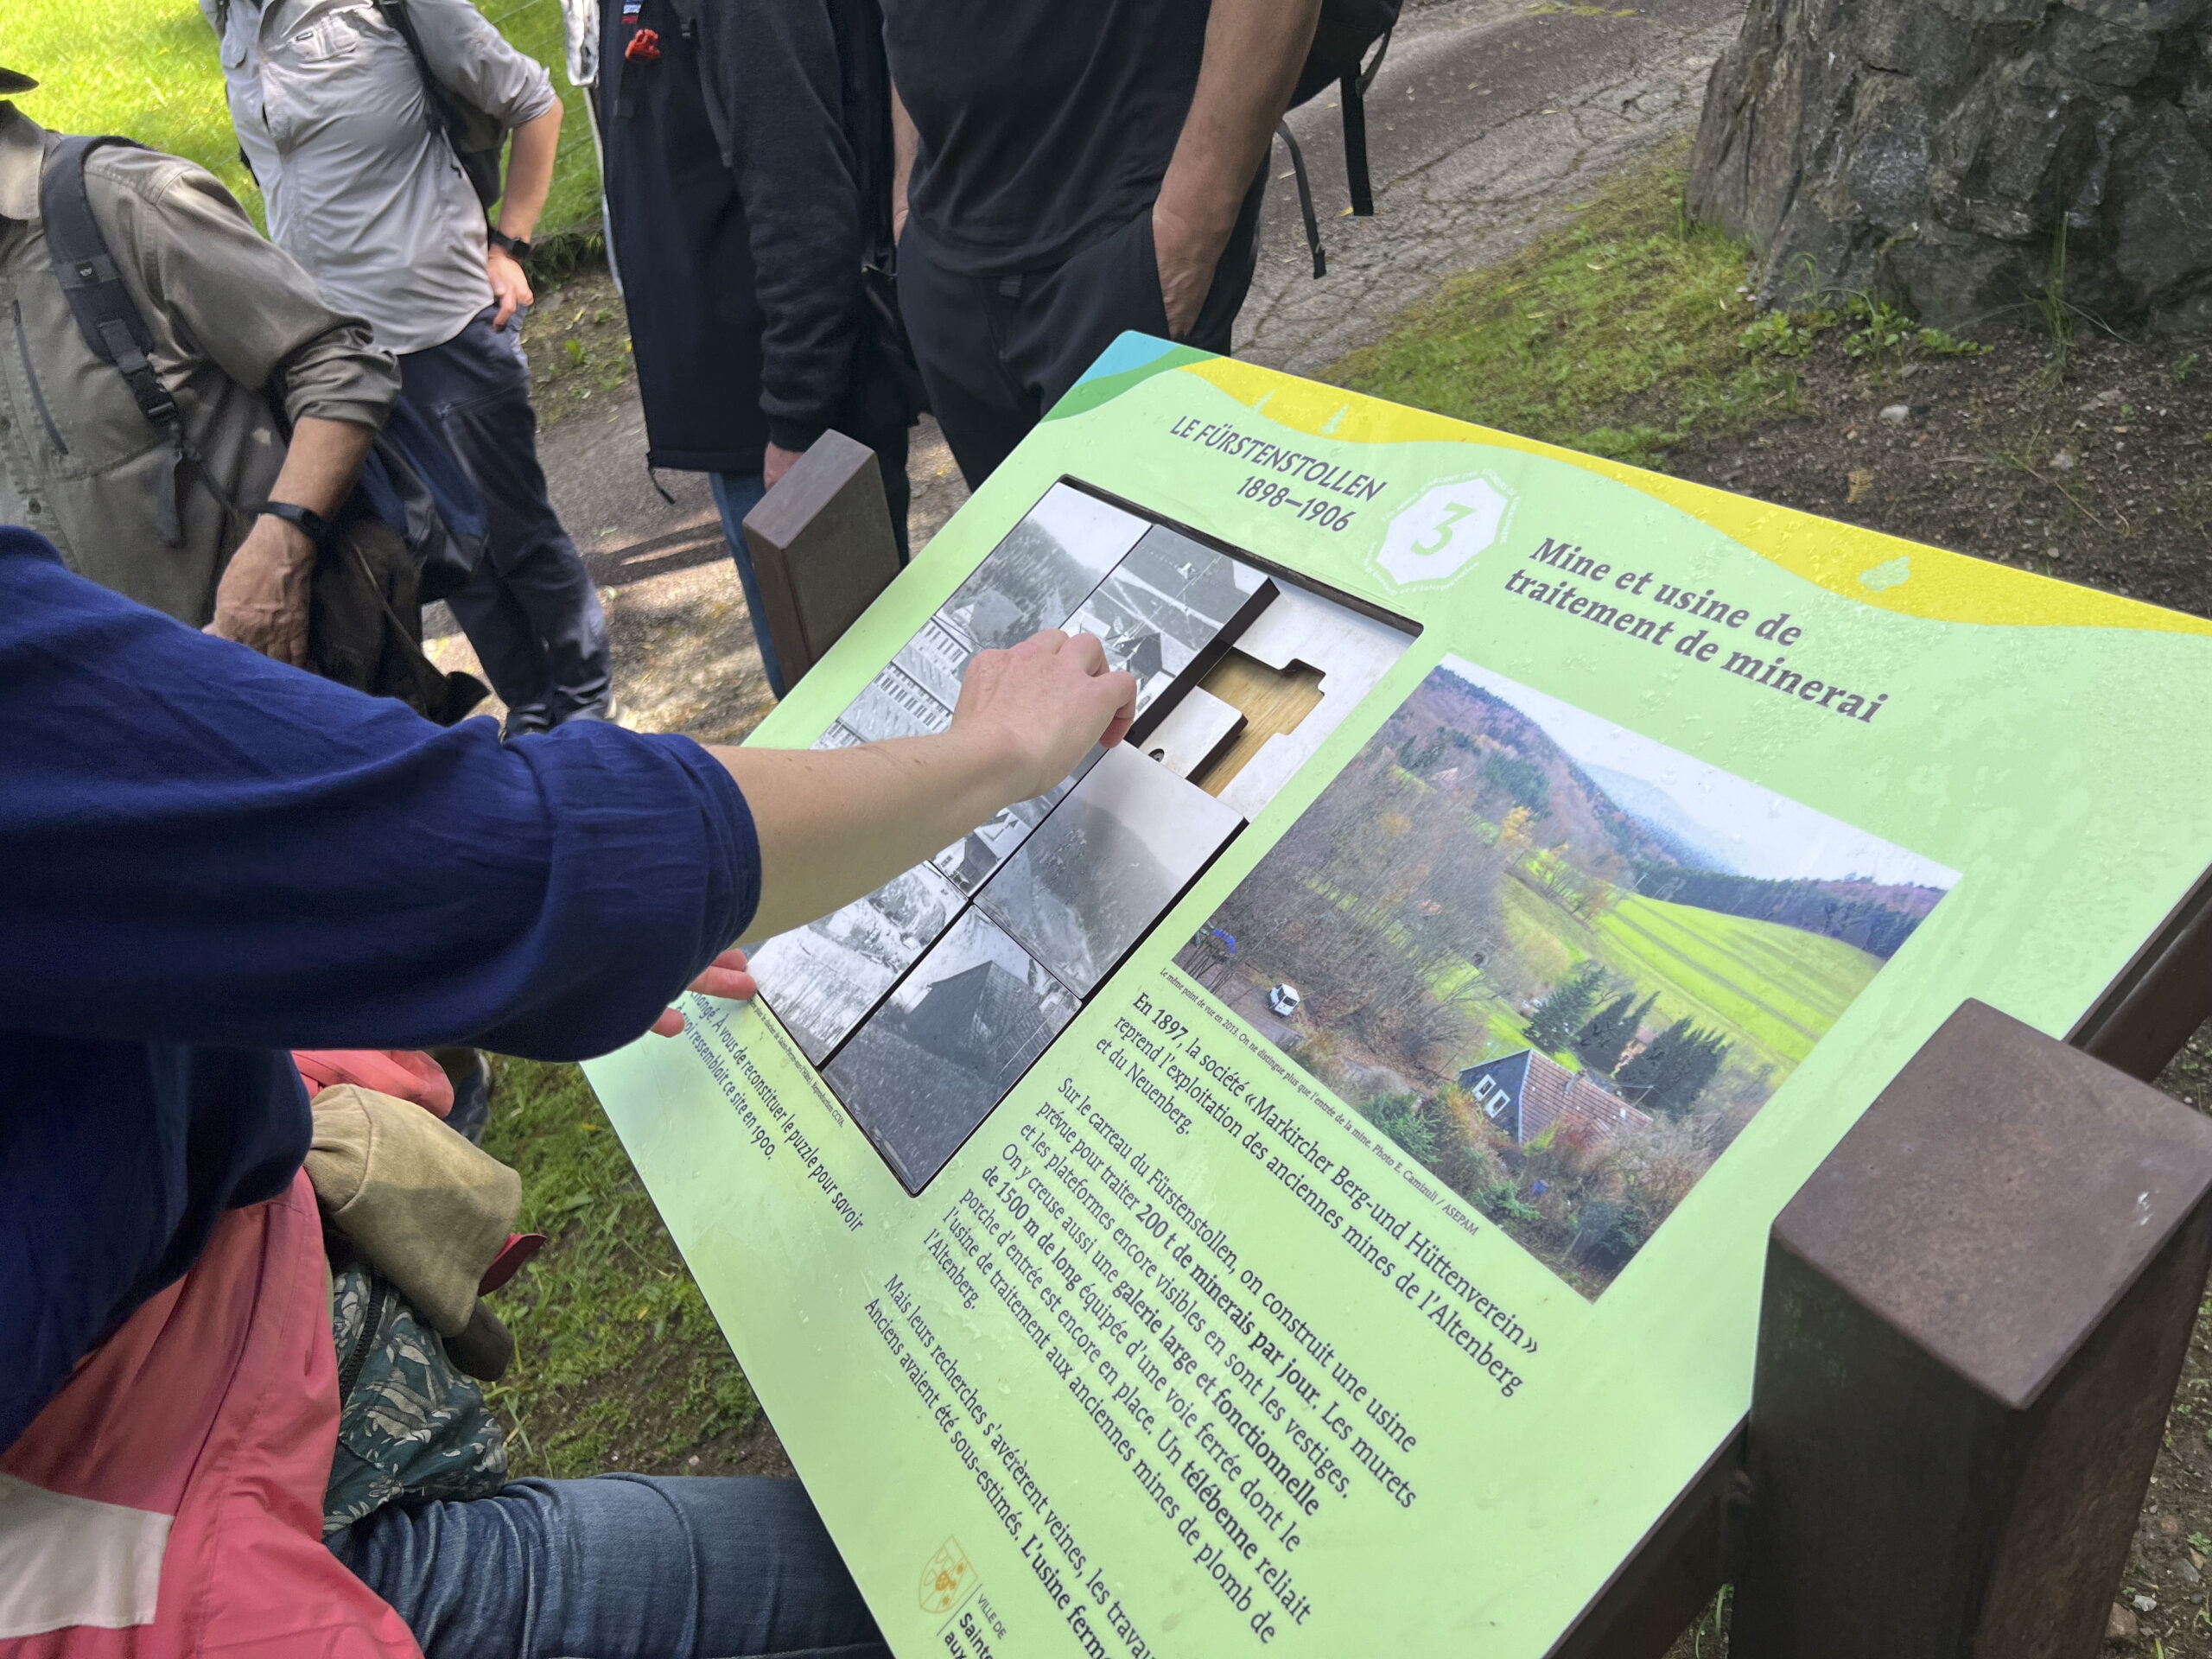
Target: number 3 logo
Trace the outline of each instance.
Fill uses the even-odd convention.
[[[1454,579],[1472,565],[1478,555],[1497,543],[1506,531],[1513,503],[1506,490],[1486,476],[1446,480],[1432,486],[1392,518],[1374,562],[1382,574],[1401,587],[1438,584]]]
[[[1446,505],[1430,539],[1414,543],[1411,551],[1426,557],[1443,553],[1451,543],[1453,526],[1477,511],[1456,500]]]

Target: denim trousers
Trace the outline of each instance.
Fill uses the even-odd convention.
[[[889,1659],[873,1619],[798,1481],[743,1478],[660,1478],[619,1474],[574,1481],[520,1480],[486,1499],[386,1506],[332,1538],[331,1548],[410,1626],[427,1659]]]
[[[581,556],[552,507],[536,448],[528,367],[520,346],[521,315],[496,331],[487,308],[452,341],[399,357],[405,395],[435,424],[481,495],[488,520],[486,554],[468,584],[448,601],[509,714],[510,731],[543,730],[577,715],[604,715],[611,701],[611,660],[606,626],[594,585]]]
[[[780,701],[790,690],[772,639],[742,520],[766,494],[764,477],[759,474],[719,473],[708,475],[727,542],[738,574],[772,693]],[[900,567],[909,557],[907,520],[912,494],[907,469],[909,433],[905,428],[866,440],[876,451]]]

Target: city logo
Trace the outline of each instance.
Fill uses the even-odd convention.
[[[1392,518],[1373,563],[1379,571],[1401,588],[1441,584],[1456,578],[1471,567],[1478,556],[1503,538],[1510,522],[1514,498],[1491,478],[1479,475],[1433,485]]]
[[[929,1560],[922,1572],[919,1586],[919,1604],[923,1611],[931,1614],[946,1614],[957,1605],[973,1580],[975,1570],[955,1538],[949,1537]]]

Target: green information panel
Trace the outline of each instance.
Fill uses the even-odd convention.
[[[759,731],[758,743],[830,746],[943,728],[969,657],[1049,626],[1096,632],[1142,688],[1132,740],[847,911],[759,950],[760,1004],[690,1003],[690,1029],[595,1062],[589,1075],[892,1643],[903,1655],[1546,1654],[1732,1433],[1748,1405],[1765,1231],[1778,1210],[1912,1052],[1967,996],[2063,1034],[2111,983],[2212,861],[2212,626],[1137,337],[1125,336]]]

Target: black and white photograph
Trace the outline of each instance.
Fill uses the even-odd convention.
[[[932,734],[944,730],[950,725],[951,707],[938,701],[899,669],[887,666],[869,683],[838,720],[863,742],[874,742],[888,739]]]
[[[828,1065],[824,1077],[870,1138],[909,1193],[918,1195],[1075,1016],[1078,998],[989,919],[970,909]]]
[[[1107,753],[1045,822],[981,889],[976,903],[1079,995],[1088,997],[1236,834],[1244,821],[1234,810],[1125,744]]]
[[[1005,859],[1009,857],[1105,753],[1095,745],[1062,783],[1044,795],[1010,806],[932,859],[932,864],[964,893],[972,896]]]
[[[840,721],[833,721],[830,728],[809,747],[817,751],[829,751],[861,746],[864,740]]]
[[[899,876],[874,893],[813,924],[776,937],[747,954],[749,965],[762,996],[813,1064],[820,1065],[952,923],[965,900],[936,870],[923,865]]]
[[[956,635],[932,618],[895,655],[891,664],[948,709],[957,706],[967,666],[976,653]]]
[[[936,856],[931,864],[964,894],[973,895],[997,868],[1021,845],[1049,811],[1052,797],[1014,804]]]
[[[1103,639],[1110,665],[1134,673],[1139,683],[1138,713],[1142,714],[1199,655],[1250,607],[1255,610],[1274,587],[1265,573],[1164,527],[1153,527],[1065,623],[1068,632],[1090,632]]]
[[[936,620],[975,650],[1009,648],[1044,628],[1060,627],[1151,527],[1147,522],[1063,485],[1056,485],[1006,537],[938,612]]]

